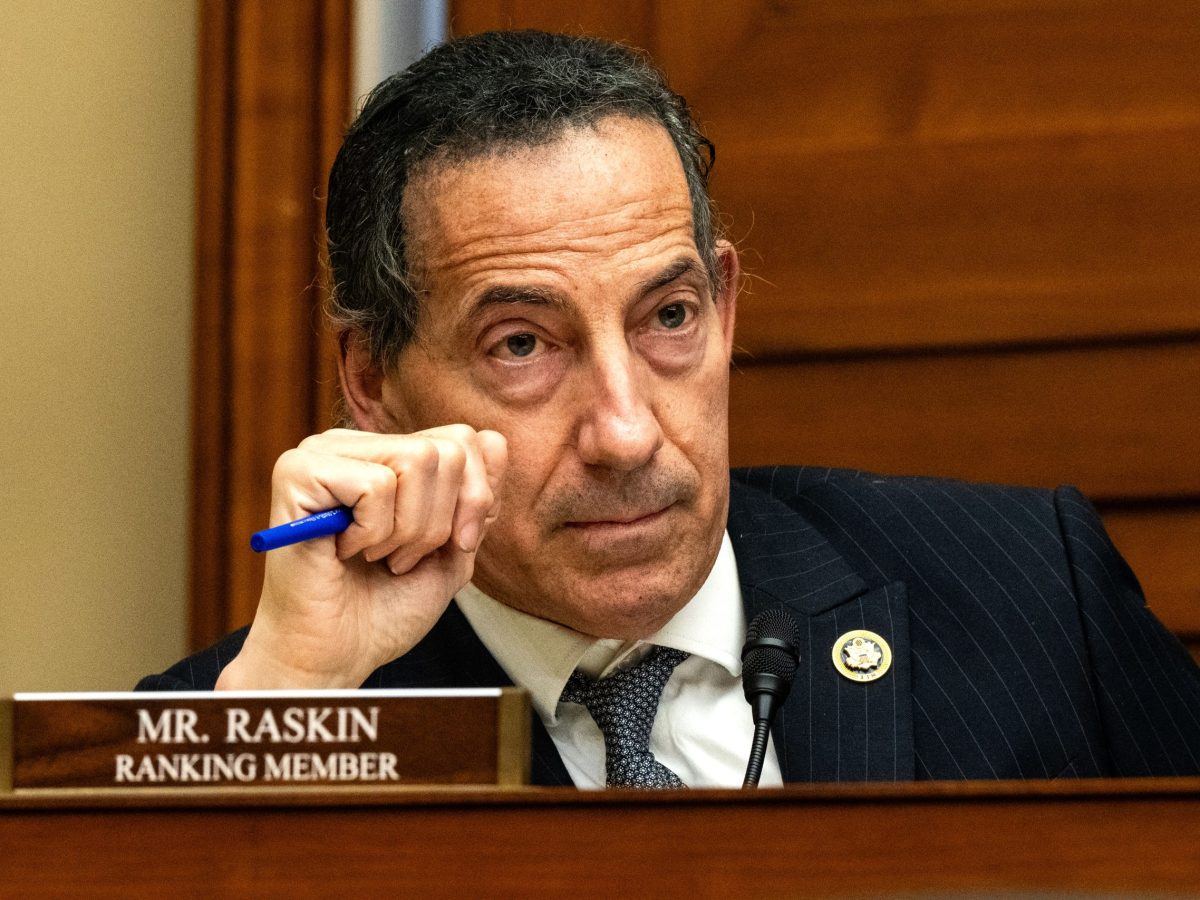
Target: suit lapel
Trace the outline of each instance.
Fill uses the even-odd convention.
[[[731,490],[729,524],[748,621],[768,607],[781,605],[791,611],[799,626],[801,662],[790,695],[777,716],[772,733],[784,781],[910,780],[914,767],[909,659],[907,594],[903,582],[870,585],[803,515],[766,493],[734,482]],[[861,683],[846,678],[834,667],[833,649],[840,636],[858,628],[878,633],[891,647],[893,658],[890,670],[875,682]]]

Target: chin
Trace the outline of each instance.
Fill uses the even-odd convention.
[[[663,578],[661,571],[656,579],[651,574],[645,577],[591,578],[566,588],[561,596],[573,598],[570,605],[540,614],[575,630],[595,637],[628,640],[645,639],[659,630],[692,598],[703,582],[703,576],[686,578]]]

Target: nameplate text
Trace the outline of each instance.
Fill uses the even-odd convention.
[[[116,788],[269,785],[404,785],[523,784],[528,780],[529,713],[527,696],[514,688],[455,691],[369,690],[360,691],[76,694],[16,694],[11,702],[12,789],[107,787]]]

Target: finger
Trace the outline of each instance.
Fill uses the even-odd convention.
[[[485,520],[495,501],[495,497],[477,435],[473,435],[471,440],[466,446],[466,456],[455,508],[452,541],[462,551],[473,554],[477,549],[483,534]]]
[[[508,454],[507,441],[500,433],[482,429],[476,436],[487,474],[487,479],[493,495],[493,501],[486,513],[484,521],[485,530],[499,515],[503,481],[507,470]]]
[[[356,458],[389,466],[399,475],[407,467],[409,455],[414,452],[424,453],[424,440],[431,437],[439,437],[438,429],[410,434],[391,434],[341,429],[332,429],[306,438],[298,446],[316,452]],[[473,429],[466,429],[473,434]]]
[[[488,515],[496,505],[496,487],[502,477],[507,445],[502,436],[495,432],[479,432],[463,423],[427,429],[416,434],[441,442],[439,446],[446,452],[445,444],[456,445],[465,455],[449,540],[465,552],[473,553],[479,545]],[[499,468],[499,472],[490,471],[484,443],[492,457],[491,469]],[[481,440],[482,433],[489,436]]]
[[[388,556],[388,566],[397,575],[410,570],[426,555],[448,543],[452,538],[455,509],[468,454],[460,444],[436,438],[425,438],[436,450],[437,468],[422,514],[421,526],[413,538]],[[406,487],[402,482],[400,486],[401,502],[407,509],[407,502],[403,497]]]
[[[394,459],[392,463],[398,470],[395,506],[391,532],[385,539],[369,549],[366,555],[372,560],[388,557],[388,564],[397,574],[410,568],[430,549],[428,533],[431,527],[430,516],[436,500],[439,472],[442,468],[440,451],[436,442],[423,438],[406,442],[403,458]],[[398,555],[397,550],[408,550]]]
[[[499,515],[499,488],[507,462],[507,442],[498,432],[478,432],[464,424],[434,427],[411,435],[390,435],[335,429],[309,438],[301,445],[322,452],[368,459],[391,468],[399,477],[393,534],[366,549],[364,556],[371,560],[388,556],[389,567],[404,572],[428,553],[450,540],[466,552],[475,552],[488,525]],[[446,537],[448,502],[452,482],[458,486]],[[437,474],[429,470],[430,441],[438,450]]]
[[[371,544],[361,548],[366,561],[374,561],[387,557],[389,566],[399,571],[405,571],[432,549],[447,540],[442,535],[446,528],[452,527],[452,520],[441,520],[436,514],[438,497],[445,497],[445,489],[439,489],[438,477],[454,477],[456,466],[441,464],[442,453],[459,454],[449,446],[451,436],[458,441],[474,440],[474,430],[466,426],[447,426],[409,435],[384,434],[341,429],[333,429],[305,439],[300,446],[313,452],[366,460],[388,467],[394,472],[397,480],[392,529],[383,535],[373,531]]]
[[[273,494],[271,524],[280,524],[340,505],[353,507],[355,521],[336,540],[338,556],[346,558],[387,536],[393,528],[396,487],[396,474],[385,465],[298,449],[285,452],[277,462],[272,476]]]
[[[300,443],[300,448],[320,452],[347,456],[385,464],[402,461],[408,444],[423,438],[442,439],[462,444],[465,448],[475,445],[483,455],[493,490],[497,488],[507,461],[507,442],[499,432],[475,429],[465,424],[454,424],[431,428],[409,434],[387,434],[341,429],[333,429],[307,438]]]

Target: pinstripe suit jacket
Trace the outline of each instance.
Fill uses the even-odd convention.
[[[1200,774],[1200,670],[1147,609],[1136,580],[1111,543],[1090,504],[1073,488],[1045,491],[920,478],[884,478],[852,471],[771,467],[733,472],[729,522],[748,617],[779,603],[791,609],[802,631],[801,660],[795,683],[773,729],[774,742],[786,781],[829,781]],[[367,687],[464,687],[512,684],[453,603],[428,636],[407,655],[374,671]],[[859,627],[880,633],[894,650],[892,668],[878,681],[860,684],[841,677],[831,662],[837,636]],[[241,645],[245,630],[141,683],[139,689],[208,689]],[[551,739],[534,717],[533,780],[540,784],[571,784]]]

